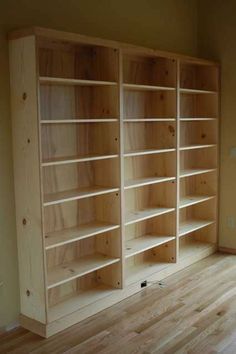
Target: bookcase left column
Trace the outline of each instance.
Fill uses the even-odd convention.
[[[13,142],[14,164],[15,195],[18,251],[19,266],[20,290],[21,314],[30,319],[35,320],[44,325],[47,321],[47,317],[46,310],[47,306],[45,260],[42,217],[40,153],[38,113],[38,92],[36,46],[36,41],[35,36],[30,36],[16,39],[9,42],[10,58],[11,90],[11,99]]]

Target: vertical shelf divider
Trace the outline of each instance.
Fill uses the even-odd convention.
[[[221,144],[220,146],[221,141],[220,137],[221,121],[220,117],[221,109],[221,104],[220,95],[219,97],[221,90],[221,69],[219,66],[218,71],[218,78],[217,82],[218,82],[217,103],[217,134],[216,132],[217,140],[217,179],[216,200],[216,242],[219,246],[219,250],[220,250],[219,239],[219,231],[220,203],[220,154],[220,150]]]
[[[123,121],[124,119],[123,115],[124,110],[123,79],[123,56],[122,49],[119,49],[119,60],[118,58],[119,66],[119,71],[118,75],[119,83],[118,81],[119,95],[119,127],[120,159],[120,233],[121,239],[120,237],[121,245],[121,268],[122,282],[121,287],[124,288],[125,286],[125,228],[124,224],[125,220],[125,210],[124,187],[124,125]]]
[[[47,268],[46,252],[45,247],[45,236],[44,238],[45,232],[44,212],[43,195],[43,168],[42,164],[43,160],[42,155],[42,148],[41,115],[40,92],[40,83],[39,56],[38,52],[39,48],[36,42],[36,49],[35,47],[36,55],[36,67],[37,89],[37,120],[38,132],[39,160],[40,164],[39,168],[40,180],[40,188],[41,214],[41,218],[42,240],[42,246],[44,251],[43,253],[44,275],[45,291],[46,317],[47,323],[49,319],[48,317],[49,307],[48,295],[47,284],[48,281]]]
[[[176,123],[176,262],[180,261],[179,260],[179,222],[180,224],[179,215],[180,193],[180,60],[177,60],[176,63],[177,67],[176,74]]]

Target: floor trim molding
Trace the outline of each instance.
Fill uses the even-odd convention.
[[[225,253],[233,254],[236,255],[236,249],[223,247],[219,247],[219,251]]]

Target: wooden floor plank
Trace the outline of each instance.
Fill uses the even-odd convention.
[[[236,354],[236,256],[221,254],[215,254],[167,278],[160,283],[154,283],[143,291],[84,321],[48,339],[43,339],[21,328],[0,336],[0,353],[25,354],[98,354],[133,354],[137,353],[176,354],[196,354],[201,353],[212,354],[221,353]]]

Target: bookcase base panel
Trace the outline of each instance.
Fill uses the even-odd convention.
[[[21,313],[20,317],[20,325],[25,328],[43,337],[47,338],[78,323],[87,318],[92,316],[109,307],[144,289],[140,285],[142,281],[139,281],[129,286],[122,290],[118,289],[112,292],[112,294],[95,302],[92,306],[85,306],[85,307],[48,324],[44,324],[29,318]],[[161,271],[153,274],[142,280],[147,280],[147,287],[153,285],[153,282],[158,282],[198,261],[207,257],[217,251],[217,245],[215,244],[206,243],[206,245],[190,256],[183,258],[177,263],[171,263]]]

